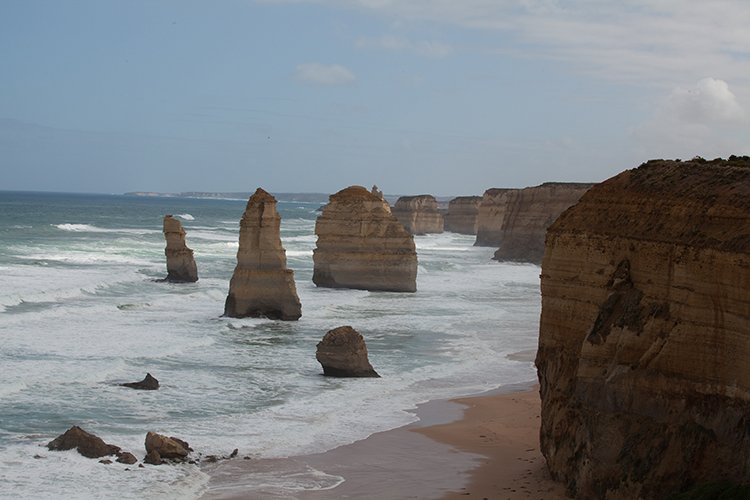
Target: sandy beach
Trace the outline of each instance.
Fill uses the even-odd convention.
[[[220,463],[206,471],[212,476],[205,498],[216,499],[242,498],[359,499],[456,499],[460,498],[515,499],[527,498],[544,499],[565,499],[563,487],[549,479],[538,445],[539,405],[538,388],[528,385],[503,388],[477,396],[447,401],[433,401],[420,406],[416,412],[421,421],[404,427],[375,434],[363,440],[323,453],[285,459],[263,460],[237,460]],[[295,492],[284,491],[269,480],[263,487],[249,486],[258,482],[242,479],[271,473],[275,476],[300,478],[299,490]],[[312,484],[326,489],[315,491],[308,490]]]

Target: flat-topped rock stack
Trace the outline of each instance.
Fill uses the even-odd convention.
[[[482,198],[481,196],[463,196],[452,199],[449,203],[447,212],[444,216],[444,230],[451,232],[463,234],[476,235],[478,222],[479,208]]]
[[[750,157],[732,157],[728,160],[650,161],[591,188],[575,206],[563,213],[548,230],[541,275],[542,307],[537,365],[542,403],[541,424],[541,448],[553,477],[565,483],[572,498],[661,498],[703,483],[722,481],[745,485],[750,477],[750,276]]]
[[[315,232],[318,237],[316,248],[313,255],[314,267],[313,282],[320,287],[361,289],[377,291],[416,292],[417,257],[413,238],[391,212],[388,203],[362,186],[351,186],[331,196],[328,204],[323,207],[321,215],[317,218]]]
[[[483,195],[478,209],[476,238],[474,246],[491,247],[498,247],[502,238],[503,230],[503,224],[505,220],[505,213],[508,205],[507,200],[508,195],[517,189],[505,188],[492,188],[486,190]]]
[[[544,252],[545,237],[547,229],[564,211],[576,203],[593,184],[549,182],[541,185],[508,192],[505,196],[506,206],[497,250],[494,255],[494,260],[536,263],[541,263]]]
[[[224,315],[232,317],[265,317],[284,320],[297,320],[301,315],[301,305],[297,293],[292,270],[287,269],[286,254],[280,239],[280,217],[276,208],[276,199],[271,195],[259,187],[249,199],[240,223],[239,248],[237,254],[237,264],[232,277],[228,296],[226,300]]]
[[[419,195],[417,196],[403,196],[398,199],[392,209],[392,213],[407,230],[410,234],[417,235],[432,233],[443,233],[443,217],[438,208],[437,200],[431,195]]]
[[[194,282],[198,281],[197,267],[194,259],[193,250],[187,247],[185,238],[186,234],[179,220],[175,219],[172,215],[166,215],[163,219],[163,232],[165,237],[166,243],[165,253],[166,257],[168,274],[165,280],[171,282]]]

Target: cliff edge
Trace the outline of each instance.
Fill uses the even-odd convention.
[[[542,307],[537,365],[542,403],[541,448],[553,477],[566,483],[568,493],[576,498],[660,498],[698,484],[720,480],[746,484],[750,476],[750,211],[750,157],[732,157],[728,160],[650,161],[591,188],[576,205],[564,212],[548,230],[541,274]]]

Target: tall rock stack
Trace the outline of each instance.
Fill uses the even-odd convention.
[[[506,207],[497,250],[494,255],[494,260],[536,263],[541,263],[544,252],[545,237],[547,229],[565,210],[576,203],[593,184],[565,183],[551,183],[510,191],[506,196]]]
[[[392,209],[392,213],[411,234],[418,235],[443,232],[443,216],[438,209],[438,204],[435,198],[431,195],[419,195],[417,196],[404,196],[399,198]]]
[[[449,203],[447,212],[444,217],[444,230],[456,233],[473,235],[477,235],[477,228],[479,209],[482,197],[478,196],[465,196],[452,199]]]
[[[498,247],[502,238],[502,230],[507,207],[508,195],[517,189],[496,188],[492,188],[485,191],[478,209],[476,240],[474,246],[491,247]]]
[[[313,282],[320,287],[362,289],[376,291],[416,292],[417,257],[413,238],[392,214],[387,202],[361,186],[351,186],[331,196],[316,222],[317,245],[313,255],[314,267]]]
[[[265,317],[284,320],[297,320],[301,315],[301,304],[297,294],[292,270],[286,268],[286,255],[280,239],[280,217],[277,211],[275,198],[259,187],[248,201],[246,208],[240,223],[239,249],[237,255],[237,265],[231,280],[224,315],[232,317]]]
[[[165,253],[167,262],[167,268],[168,274],[165,280],[171,282],[196,282],[198,279],[197,269],[192,250],[186,246],[185,238],[186,234],[180,222],[171,215],[166,215],[163,219],[163,232],[165,237],[166,243]]]
[[[542,307],[537,365],[542,403],[541,448],[553,477],[566,482],[569,494],[576,498],[662,498],[704,482],[725,481],[747,484],[750,472],[750,157],[731,157],[727,160],[651,161],[593,187],[549,228],[541,275]]]

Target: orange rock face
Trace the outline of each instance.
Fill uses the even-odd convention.
[[[723,480],[745,483],[750,475],[750,247],[750,157],[732,157],[728,160],[652,161],[595,186],[549,228],[541,274],[542,308],[537,366],[542,400],[541,446],[553,477],[566,482],[569,494],[577,498],[658,498],[704,482]]]
[[[166,243],[165,253],[167,261],[167,267],[168,273],[166,281],[175,282],[194,282],[198,280],[197,267],[194,258],[192,250],[186,246],[185,238],[186,234],[180,222],[170,215],[166,215],[163,220],[163,232],[165,237]]]
[[[232,277],[228,296],[225,305],[225,315],[232,317],[254,317],[263,316],[274,319],[289,320],[297,320],[301,315],[301,304],[296,291],[293,271],[286,268],[286,255],[280,239],[280,217],[276,208],[276,200],[272,195],[259,188],[250,198],[240,224],[239,248],[237,255],[237,264]]]
[[[393,215],[397,218],[410,234],[417,235],[432,233],[443,233],[443,216],[438,209],[438,204],[435,198],[431,195],[419,195],[417,196],[402,196],[396,202],[392,210]]]
[[[477,235],[477,228],[479,209],[482,197],[478,196],[464,196],[455,198],[449,202],[448,210],[444,218],[444,230],[455,233]]]
[[[361,186],[351,186],[331,196],[329,202],[323,209],[316,222],[317,245],[313,255],[314,265],[313,282],[320,287],[361,289],[377,291],[416,292],[417,257],[413,238],[391,213],[388,203]]]

